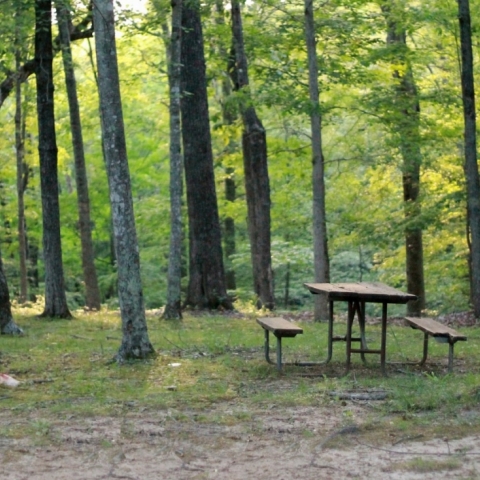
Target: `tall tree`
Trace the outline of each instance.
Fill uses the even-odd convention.
[[[313,0],[305,0],[305,32],[308,61],[310,109],[312,160],[313,212],[314,269],[315,281],[321,283],[330,282],[330,274],[328,250],[328,242],[326,222],[325,187],[324,170],[324,158],[322,146],[322,117],[321,119],[318,71],[318,63],[315,32],[315,26],[313,6]],[[315,306],[314,317],[316,321],[328,319],[328,302],[325,295],[315,295]]]
[[[232,18],[232,31],[235,56],[235,90],[242,92],[244,98],[240,105],[244,129],[242,136],[245,182],[248,213],[248,226],[250,242],[254,287],[254,291],[258,298],[257,306],[269,309],[274,309],[274,299],[273,276],[271,260],[271,227],[270,210],[271,206],[267,151],[266,133],[249,96],[249,88],[248,65],[244,45],[242,21],[239,0],[232,0],[231,4]]]
[[[189,226],[189,282],[185,304],[199,308],[232,308],[232,303],[227,294],[222,253],[220,225],[215,187],[208,106],[206,75],[202,28],[200,16],[200,1],[190,0],[183,5],[182,20],[182,43],[181,47],[182,83],[181,115]]]
[[[228,76],[228,72],[231,68],[233,53],[229,53],[221,41],[218,47],[218,53],[222,60],[226,65],[226,71],[222,72],[220,89],[221,93],[220,105],[221,105],[223,121],[224,125],[233,125],[237,117],[237,109],[227,104],[232,94],[232,86]],[[235,227],[235,220],[232,216],[226,215],[223,221],[223,229],[224,251],[226,262],[226,284],[228,290],[236,290],[236,279],[235,270],[232,264],[232,257],[236,252]],[[224,184],[225,200],[233,203],[236,199],[236,186],[235,169],[228,165],[225,169],[225,177]],[[216,0],[215,4],[216,10],[215,23],[222,27],[226,25],[223,0]],[[230,153],[234,152],[237,148],[235,140],[231,139],[226,147],[226,151]]]
[[[27,261],[27,242],[25,212],[24,195],[27,186],[29,169],[25,161],[25,133],[26,123],[22,106],[22,84],[17,77],[15,84],[15,141],[17,176],[17,197],[18,205],[17,209],[18,219],[18,224],[19,262],[20,290],[18,299],[19,303],[23,303],[27,300],[28,292]],[[20,69],[21,61],[21,49],[23,42],[23,37],[21,34],[21,25],[20,21],[22,13],[20,6],[16,4],[15,21],[15,60],[16,70]]]
[[[420,174],[422,162],[420,124],[420,108],[419,97],[408,52],[408,48],[406,40],[406,29],[401,20],[403,12],[395,0],[387,0],[381,5],[387,24],[387,44],[391,47],[392,63],[396,65],[401,64],[402,68],[396,68],[394,72],[395,87],[393,103],[395,111],[391,125],[398,137],[399,149],[403,160],[402,173],[405,220],[406,275],[408,292],[417,296],[417,300],[409,302],[407,306],[408,315],[420,316],[425,307],[425,289],[423,255],[423,237],[421,221]]]
[[[112,0],[96,0],[94,8],[95,39],[98,74],[102,129],[104,140],[104,152],[107,170],[118,272],[118,292],[122,322],[122,342],[116,358],[119,363],[127,359],[141,359],[152,355],[154,351],[149,339],[145,315],[143,295],[140,273],[140,262],[134,216],[129,169],[126,147],[119,79],[115,34],[114,8]]]
[[[464,123],[464,141],[465,167],[467,194],[468,225],[470,236],[471,291],[470,295],[476,317],[480,319],[480,182],[478,170],[477,153],[476,125],[475,95],[473,65],[472,38],[470,7],[469,0],[458,0],[458,15],[460,27],[461,53],[461,77]]]
[[[182,32],[181,25],[183,0],[172,0],[172,16],[171,37],[169,47],[169,70],[168,74],[170,103],[169,107],[170,119],[170,207],[171,223],[168,274],[167,301],[163,315],[164,319],[181,319],[181,265],[182,243],[182,218],[181,213],[182,191],[182,175],[183,171],[182,164],[181,141],[180,97],[181,81],[181,44]]]
[[[77,202],[79,218],[79,226],[81,245],[81,256],[84,282],[85,286],[85,304],[88,309],[99,310],[101,306],[101,299],[94,259],[94,250],[92,236],[92,224],[90,214],[90,204],[87,173],[86,172],[83,138],[75,74],[70,43],[70,28],[71,22],[69,8],[62,0],[57,0],[56,8],[59,30],[60,45],[61,45],[70,118],[75,169],[75,177],[77,193]]]
[[[60,219],[57,159],[57,151],[54,109],[54,89],[52,64],[53,54],[52,45],[51,0],[36,0],[35,5],[36,20],[35,31],[35,51],[37,98],[37,109],[39,136],[39,147],[42,207],[43,229],[43,251],[45,267],[45,308],[41,316],[67,318],[71,317],[66,300],[64,280],[60,228]]]

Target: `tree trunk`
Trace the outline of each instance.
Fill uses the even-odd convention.
[[[152,355],[154,350],[149,340],[145,315],[142,287],[140,275],[140,263],[135,225],[122,110],[116,49],[115,36],[114,9],[112,0],[96,0],[94,7],[95,38],[100,100],[102,130],[104,138],[104,150],[109,187],[118,271],[118,292],[122,324],[122,343],[115,359],[120,363],[128,359],[142,359]]]
[[[169,86],[170,104],[169,108],[170,120],[170,201],[171,207],[170,211],[171,219],[170,245],[168,275],[167,301],[162,319],[182,319],[181,304],[181,266],[182,244],[182,218],[181,213],[182,191],[182,175],[183,171],[182,164],[181,141],[180,99],[181,77],[181,45],[182,31],[181,27],[182,17],[182,0],[172,0],[172,21],[171,38],[169,48]]]
[[[305,0],[305,31],[308,60],[310,108],[312,156],[312,165],[313,207],[312,212],[313,222],[314,268],[315,281],[321,283],[328,283],[330,279],[330,272],[328,250],[328,240],[326,222],[326,212],[324,170],[324,159],[322,146],[321,119],[318,79],[318,62],[316,50],[315,28],[313,6],[313,0]],[[326,295],[314,295],[315,306],[314,311],[314,317],[316,321],[328,319],[329,313],[328,301]]]
[[[476,138],[476,119],[472,43],[472,37],[469,0],[458,0],[458,4],[461,44],[461,58],[462,68],[461,77],[464,118],[464,135],[465,165],[467,196],[467,219],[469,226],[471,251],[470,249],[471,269],[471,300],[476,318],[480,318],[480,182],[478,170]]]
[[[1,334],[23,334],[23,330],[15,324],[12,317],[8,285],[4,272],[2,260],[0,256],[0,330]]]
[[[92,224],[90,216],[90,205],[87,176],[86,172],[82,130],[74,69],[70,41],[70,14],[67,6],[59,1],[56,9],[59,28],[60,46],[61,44],[69,109],[75,167],[75,177],[77,193],[77,201],[79,216],[79,226],[81,245],[81,254],[83,274],[85,286],[85,303],[87,308],[91,310],[101,310],[101,299],[94,259],[94,250],[92,236]]]
[[[226,216],[223,221],[225,265],[226,265],[226,285],[228,290],[236,290],[236,277],[231,258],[236,252],[235,229],[235,222],[232,217]],[[222,112],[222,116],[224,125],[232,125],[236,122],[237,114],[233,108],[226,105],[226,101],[230,96],[232,92],[231,83],[227,75],[221,78],[221,97],[220,101]],[[236,190],[235,169],[227,166],[225,169],[225,179],[224,183],[225,193],[225,200],[233,203],[236,199]],[[215,21],[217,25],[225,25],[224,9],[223,0],[215,0],[216,12]],[[227,67],[227,74],[232,60],[226,48],[220,43],[218,50],[219,55],[225,60]],[[232,139],[225,150],[229,153],[236,151],[237,145]]]
[[[274,299],[273,276],[271,260],[271,251],[270,190],[268,170],[266,134],[262,124],[249,100],[240,104],[244,130],[242,136],[245,182],[248,213],[248,219],[254,286],[254,291],[258,298],[257,306],[269,309],[274,309]],[[243,31],[239,0],[232,0],[232,33],[234,45],[236,63],[235,68],[235,89],[248,91],[249,85],[247,60],[244,49]]]
[[[20,289],[18,301],[21,305],[28,299],[27,256],[27,246],[24,195],[28,181],[28,167],[25,161],[25,132],[26,124],[24,116],[22,112],[22,91],[21,82],[17,78],[15,88],[15,139],[17,179],[17,194],[18,204],[17,208],[18,220],[17,226],[18,232]],[[20,69],[20,50],[22,41],[20,37],[19,17],[21,13],[18,9],[16,15],[16,46],[15,51],[16,69]]]
[[[189,283],[185,304],[197,308],[221,308],[232,309],[231,299],[227,296],[221,242],[221,235],[214,176],[209,119],[206,77],[202,30],[198,0],[184,5],[182,16],[182,90],[181,111],[183,144],[189,225]]]
[[[387,44],[395,46],[396,52],[394,60],[405,66],[402,72],[395,70],[394,77],[397,82],[394,103],[398,109],[397,121],[393,125],[399,137],[399,146],[403,161],[402,174],[405,218],[406,223],[405,231],[407,292],[418,296],[416,301],[408,302],[407,313],[412,316],[420,316],[426,305],[423,259],[422,227],[420,223],[421,210],[420,191],[420,172],[422,161],[422,156],[420,146],[421,139],[420,130],[420,108],[417,88],[414,80],[412,68],[406,54],[408,49],[406,42],[406,35],[405,28],[401,26],[391,12],[390,5],[384,4],[382,8],[387,24]]]
[[[70,44],[70,14],[67,5],[57,2],[57,16],[60,40],[60,44],[62,48],[63,66],[65,73],[65,83],[67,90],[68,104],[70,112],[70,126],[72,133],[73,154],[75,162],[75,180],[77,188],[77,200],[80,237],[82,252],[82,260],[83,278],[85,285],[85,306],[91,310],[100,310],[101,305],[100,292],[98,285],[97,272],[95,268],[95,256],[92,237],[92,223],[90,219],[90,200],[88,192],[88,186],[87,171],[85,167],[85,156],[83,145],[82,125],[80,119],[80,109],[78,103],[77,88]]]
[[[67,318],[71,317],[67,304],[65,292],[60,231],[60,218],[57,163],[57,148],[55,131],[54,102],[53,94],[54,90],[52,64],[51,7],[51,0],[36,0],[35,5],[36,20],[35,37],[36,78],[37,94],[37,107],[39,138],[39,147],[43,227],[43,252],[45,268],[45,308],[42,317],[54,317]]]

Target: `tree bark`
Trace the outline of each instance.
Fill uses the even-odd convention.
[[[181,144],[180,94],[181,84],[181,45],[182,31],[181,27],[182,17],[182,0],[172,0],[172,19],[171,36],[169,48],[169,88],[170,104],[169,108],[170,120],[170,201],[171,207],[170,211],[171,219],[170,246],[168,272],[167,301],[162,319],[182,319],[181,304],[181,266],[182,244],[182,218],[181,213],[182,191],[182,173],[183,175]]]
[[[12,316],[11,309],[8,285],[4,272],[3,263],[0,256],[0,334],[23,334],[23,330],[18,326],[15,323]]]
[[[270,209],[271,205],[268,167],[266,133],[261,121],[258,117],[250,99],[245,99],[240,105],[244,129],[242,136],[246,197],[247,199],[248,221],[254,286],[254,290],[257,297],[257,306],[273,309],[275,303],[274,299],[273,276],[271,260],[271,230]],[[232,12],[232,33],[236,60],[235,69],[235,90],[248,92],[249,85],[247,60],[244,49],[243,31],[239,0],[232,0],[231,4]]]
[[[387,44],[395,47],[394,63],[400,62],[404,67],[402,72],[395,70],[394,77],[397,82],[394,102],[398,110],[397,122],[392,123],[399,138],[399,148],[403,160],[402,175],[404,208],[406,225],[405,230],[406,265],[407,292],[417,296],[417,300],[407,303],[407,313],[412,316],[420,316],[426,305],[423,257],[422,227],[420,223],[421,211],[420,188],[420,172],[422,163],[420,125],[420,107],[418,93],[413,74],[412,68],[407,56],[406,32],[392,13],[391,4],[385,3],[382,8],[387,24]]]
[[[478,170],[476,130],[475,92],[474,83],[472,41],[472,36],[469,0],[458,0],[458,15],[460,28],[461,50],[461,62],[462,66],[461,77],[464,120],[464,136],[465,166],[467,197],[467,220],[469,228],[470,239],[471,291],[470,295],[476,319],[480,317],[480,182]]]
[[[118,292],[122,322],[122,343],[115,359],[120,363],[128,359],[143,359],[155,353],[148,336],[140,274],[140,263],[134,217],[133,204],[125,139],[115,38],[115,28],[113,0],[96,0],[94,7],[95,38],[100,100],[102,130],[104,138],[104,149],[109,187],[111,208],[114,231],[115,247],[118,269]]]
[[[52,64],[51,7],[51,0],[36,0],[35,5],[36,20],[35,35],[35,48],[38,126],[39,132],[39,148],[43,226],[43,252],[45,268],[45,308],[42,317],[52,317],[67,318],[71,317],[67,304],[65,292],[60,229],[60,218],[57,163],[57,149],[55,129],[54,104],[53,92],[54,90]]]
[[[15,143],[16,155],[17,195],[18,203],[17,208],[18,220],[17,224],[19,248],[19,265],[20,287],[18,302],[22,304],[28,299],[27,254],[26,222],[25,217],[24,195],[28,182],[28,166],[25,162],[25,129],[26,124],[22,107],[22,88],[20,80],[17,78],[15,88]],[[19,22],[20,10],[16,11],[16,46],[15,51],[16,69],[20,69],[20,53],[21,43]]]
[[[90,205],[87,175],[86,171],[82,129],[74,68],[70,43],[70,30],[71,20],[68,8],[62,1],[58,1],[56,6],[60,43],[62,51],[66,87],[69,107],[75,168],[75,177],[77,193],[77,201],[79,217],[79,226],[81,245],[81,256],[84,282],[85,286],[85,306],[91,310],[101,310],[101,299],[94,259],[95,257],[92,236],[92,224],[90,214]]]
[[[184,5],[182,16],[182,27],[183,31],[181,53],[182,57],[182,92],[181,109],[182,131],[189,225],[189,282],[185,304],[197,308],[218,308],[233,309],[232,303],[227,294],[222,253],[220,225],[215,187],[209,119],[205,62],[204,58],[203,37],[198,0],[195,0]]]
[[[312,163],[313,209],[312,208],[313,226],[314,260],[314,269],[315,281],[321,283],[328,283],[330,279],[330,271],[328,249],[328,239],[326,223],[326,213],[324,169],[324,159],[322,145],[322,121],[320,109],[320,100],[318,82],[318,62],[316,48],[315,29],[313,5],[313,0],[305,0],[305,32],[308,60],[309,84],[310,112],[311,129]],[[328,301],[326,295],[314,295],[315,306],[314,311],[314,317],[316,321],[327,320],[329,315]]]
[[[234,218],[230,216],[226,216],[223,220],[223,230],[226,277],[226,286],[228,290],[236,290],[236,277],[231,258],[236,252],[235,227],[235,222]],[[224,125],[233,125],[237,117],[237,112],[227,105],[227,100],[232,93],[231,82],[226,74],[221,80],[221,97],[220,101],[222,112],[222,116]],[[229,166],[225,167],[225,179],[224,184],[225,200],[233,203],[236,199],[236,188],[235,169]],[[225,15],[223,0],[215,0],[216,12],[215,21],[217,25],[225,25]],[[223,44],[219,44],[218,51],[221,58],[225,59],[227,74],[232,61],[232,53],[229,54]],[[229,154],[233,152],[237,149],[236,141],[230,140],[226,150]]]

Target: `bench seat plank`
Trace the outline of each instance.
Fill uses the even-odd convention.
[[[445,325],[439,323],[433,319],[425,317],[421,318],[413,317],[405,317],[406,321],[411,327],[419,329],[433,336],[442,336],[449,337],[451,341],[466,341],[467,339],[466,335],[464,335]]]
[[[278,317],[266,317],[264,318],[258,318],[257,323],[267,330],[271,332],[278,337],[294,337],[298,334],[303,334],[303,329],[282,318]]]

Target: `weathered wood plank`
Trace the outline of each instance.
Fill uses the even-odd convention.
[[[303,329],[284,319],[280,317],[267,317],[263,318],[258,318],[257,323],[272,333],[277,336],[286,337],[293,337],[297,335],[303,333]]]
[[[327,294],[329,300],[359,300],[367,302],[380,303],[384,302],[402,304],[417,298],[415,295],[406,293],[381,283],[371,282],[357,282],[355,283],[305,283],[304,285],[311,293],[318,294]]]
[[[467,337],[463,334],[462,334],[451,328],[438,322],[431,318],[425,317],[420,318],[414,317],[405,317],[406,322],[412,327],[421,330],[426,333],[433,336],[443,336],[448,337],[452,340],[459,341],[466,341]]]

